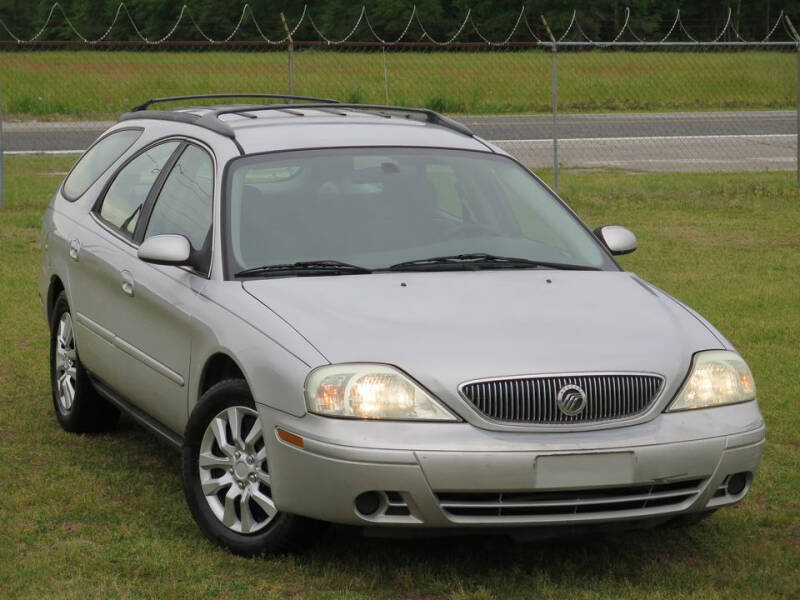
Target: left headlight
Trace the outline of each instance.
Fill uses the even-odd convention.
[[[677,411],[704,408],[743,402],[755,399],[756,393],[753,377],[746,363],[738,354],[728,351],[703,351],[694,356],[690,373],[676,397],[668,407],[667,411]]]
[[[308,376],[305,387],[305,397],[308,410],[319,415],[359,419],[418,420],[453,421],[459,420],[421,387],[396,368],[384,364],[351,363],[318,367]]]

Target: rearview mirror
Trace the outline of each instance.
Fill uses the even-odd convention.
[[[170,234],[152,236],[143,241],[138,250],[138,258],[145,262],[156,264],[180,266],[188,263],[191,252],[191,247],[187,238],[181,235]]]
[[[604,243],[612,255],[622,255],[631,253],[637,249],[638,244],[637,239],[634,233],[625,227],[614,225],[596,228],[593,232],[598,239]]]

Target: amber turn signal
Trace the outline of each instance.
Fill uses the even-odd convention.
[[[292,445],[302,448],[304,447],[304,442],[303,438],[299,436],[278,428],[277,433],[278,437],[283,441]]]

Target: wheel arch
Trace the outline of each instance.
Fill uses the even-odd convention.
[[[207,358],[202,370],[197,389],[196,401],[198,402],[204,393],[214,385],[226,379],[242,379],[249,384],[241,366],[229,353],[222,351],[217,351]]]
[[[47,294],[46,307],[48,323],[52,320],[52,315],[56,300],[61,292],[65,291],[65,286],[59,275],[55,274],[51,276]]]

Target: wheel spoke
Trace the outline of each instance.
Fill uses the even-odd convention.
[[[210,426],[218,446],[223,453],[230,457],[233,457],[234,449],[227,439],[226,428],[226,424],[225,420],[217,416],[211,423]]]
[[[229,456],[220,457],[208,452],[199,454],[199,467],[207,469],[216,468],[229,469],[232,465],[232,460]]]
[[[271,476],[266,472],[259,470],[256,473],[258,480],[267,486],[271,486]]]
[[[242,494],[238,486],[232,485],[229,489],[225,497],[224,508],[222,519],[223,524],[231,528],[235,525],[238,519],[236,514],[235,507],[236,499]]]
[[[242,415],[238,408],[234,406],[228,409],[227,412],[228,421],[231,431],[232,443],[237,450],[243,451],[245,450],[241,435]]]
[[[58,382],[59,396],[59,402],[61,406],[65,411],[69,409],[69,404],[67,388],[66,381],[66,374],[63,374]]]
[[[74,401],[75,391],[72,380],[68,377],[66,377],[64,382],[65,400],[65,409],[67,410],[71,409]]]
[[[250,488],[245,488],[242,494],[240,501],[241,527],[243,533],[249,533],[253,526],[257,524],[254,519],[249,505],[250,497]]]
[[[66,329],[66,317],[62,315],[62,319],[59,323],[57,337],[57,343],[58,347],[62,349],[66,348],[65,327]]]
[[[65,348],[72,346],[73,338],[73,331],[71,318],[68,313],[65,312],[60,323],[59,339],[63,344]]]
[[[262,439],[262,429],[260,419],[256,419],[246,437],[244,441],[244,448],[246,452],[251,453],[255,452],[255,445],[258,440]]]
[[[277,512],[277,510],[272,500],[260,491],[261,490],[251,489],[251,498],[259,505],[270,518],[274,517]]]
[[[201,484],[204,495],[209,496],[214,496],[222,489],[227,486],[232,484],[233,480],[227,472],[223,476],[203,482]]]

